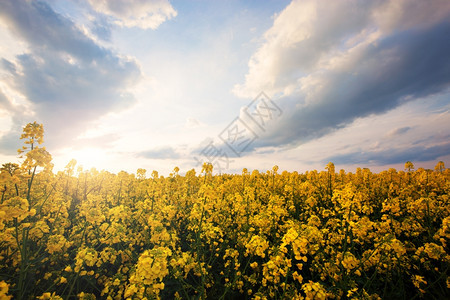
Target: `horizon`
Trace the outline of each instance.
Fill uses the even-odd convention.
[[[36,173],[46,170],[55,175],[70,169],[73,171],[72,177],[78,177],[82,174],[107,172],[116,175],[123,172],[145,179],[150,179],[147,175],[154,177],[155,171],[158,178],[162,178],[176,176],[185,176],[189,172],[194,171],[196,176],[201,176],[204,172],[204,177],[209,172],[214,176],[231,175],[236,175],[253,174],[255,170],[260,174],[274,174],[283,175],[285,171],[289,174],[296,173],[300,175],[306,175],[310,172],[315,172],[319,174],[332,171],[335,175],[343,173],[347,175],[356,174],[367,170],[372,174],[379,175],[383,172],[389,172],[394,171],[397,173],[406,173],[418,171],[432,171],[441,172],[446,169],[444,161],[439,161],[433,169],[429,168],[425,168],[421,166],[417,167],[413,162],[409,161],[405,162],[403,170],[398,170],[393,167],[379,170],[374,172],[366,167],[356,167],[353,172],[345,169],[336,169],[334,163],[330,162],[321,170],[312,169],[298,172],[298,170],[291,171],[283,170],[279,170],[278,165],[274,165],[271,169],[264,170],[254,169],[249,171],[245,166],[241,172],[234,172],[230,173],[214,170],[214,165],[210,162],[204,162],[199,171],[194,168],[187,170],[180,170],[176,165],[171,172],[165,176],[160,174],[158,170],[150,170],[139,168],[133,172],[122,170],[114,172],[103,169],[98,170],[95,166],[86,169],[83,165],[79,164],[76,159],[72,159],[66,166],[55,171],[53,163],[51,159],[49,164],[42,165],[37,163],[36,167],[40,166],[40,169],[35,169]],[[24,154],[34,149],[42,148],[51,158],[51,155],[42,144],[44,143],[44,136],[39,133],[39,129],[30,135],[30,131],[24,128],[23,133],[27,135],[19,138],[29,140],[24,140],[24,145],[18,149],[18,159],[25,161]],[[41,128],[44,134],[43,125],[35,122],[27,124],[27,127]],[[20,166],[14,162],[2,163],[2,168],[9,169],[11,163]],[[20,167],[28,168],[22,164]],[[29,147],[30,141],[34,141]],[[208,172],[209,164],[211,168]]]

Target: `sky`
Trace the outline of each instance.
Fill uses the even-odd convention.
[[[178,165],[181,174],[194,168],[199,173],[203,162],[212,162],[216,173],[240,173],[243,169],[265,171],[277,164],[281,170],[304,172],[312,169],[323,170],[330,160],[339,169],[354,171],[358,166],[378,172],[392,167],[402,171],[406,161],[412,161],[416,167],[433,168],[440,160],[450,167],[450,2],[446,0],[376,0],[372,1],[270,0],[265,1],[147,0],[29,0],[1,0],[0,8],[0,163],[20,162],[16,150],[22,146],[20,135],[25,124],[35,121],[44,125],[44,146],[53,155],[54,171],[62,170],[73,158],[86,169],[135,172],[139,168],[167,175]]]

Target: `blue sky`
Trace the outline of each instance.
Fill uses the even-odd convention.
[[[336,168],[352,171],[357,167],[367,167],[374,171],[394,167],[401,170],[406,161],[412,161],[418,167],[432,168],[440,160],[450,164],[450,70],[450,2],[443,0],[423,1],[405,0],[353,1],[145,1],[49,0],[43,1],[5,0],[0,2],[0,156],[1,162],[18,161],[16,151],[20,146],[20,129],[30,121],[44,123],[46,147],[53,156],[56,170],[62,169],[73,157],[86,168],[134,172],[138,167],[167,174],[177,165],[184,172],[193,168],[200,170],[199,162],[211,160],[217,172],[241,172],[242,168],[266,170],[276,164],[283,170],[303,172],[312,169],[322,170],[329,161],[335,162]]]

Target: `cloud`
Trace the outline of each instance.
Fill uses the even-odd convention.
[[[130,91],[132,87],[141,77],[140,67],[133,59],[122,56],[97,44],[70,20],[58,14],[48,4],[37,1],[10,1],[0,2],[0,19],[17,38],[24,40],[29,46],[26,52],[16,56],[14,61],[3,59],[3,70],[9,73],[9,77],[3,82],[10,88],[26,97],[30,108],[34,113],[34,119],[43,123],[46,133],[46,144],[50,147],[64,146],[92,125],[95,120],[109,112],[121,110],[132,105],[136,101]],[[16,119],[24,119],[17,110],[12,112]]]
[[[336,1],[331,2],[311,1],[292,1],[275,19],[272,27],[264,34],[265,42],[251,58],[249,62],[249,70],[243,85],[237,85],[234,90],[239,96],[251,97],[257,93],[264,91],[272,95],[281,92],[287,93],[296,83],[297,79],[314,70],[321,58],[325,56],[344,39],[357,33],[367,24],[372,2],[366,1],[362,2]]]
[[[112,33],[111,31],[111,27],[106,17],[98,16],[96,18],[92,20],[88,26],[88,27],[90,31],[94,37],[100,39],[100,40],[110,42],[111,40]]]
[[[450,85],[450,40],[445,38],[450,32],[450,3],[443,1],[432,1],[425,6],[419,1],[336,1],[331,3],[320,1],[294,1],[275,18],[273,26],[265,34],[265,42],[250,60],[248,73],[243,84],[235,86],[234,91],[238,96],[249,97],[263,90],[277,100],[284,113],[279,122],[270,126],[253,145],[254,147],[291,145],[295,146],[320,137],[345,127],[356,119],[375,114],[381,114],[410,101],[436,94],[448,94]],[[392,10],[385,9],[392,6]]]
[[[450,14],[450,4],[444,0],[427,1],[429,2],[396,0],[386,1],[338,1],[328,2],[312,0],[299,1],[293,0],[275,19],[273,25],[264,35],[265,41],[248,62],[249,70],[245,78],[245,83],[234,87],[234,92],[239,96],[252,98],[257,93],[264,91],[273,95],[277,93],[290,94],[299,86],[298,80],[312,72],[320,71],[324,68],[330,68],[329,64],[339,60],[357,46],[367,46],[398,31],[425,28],[444,22]]]
[[[11,98],[6,95],[0,87],[0,112],[5,111],[7,116],[11,117],[11,123],[10,128],[2,128],[3,133],[0,137],[0,152],[7,155],[13,155],[17,154],[17,149],[21,148],[24,145],[20,139],[22,132],[22,124],[26,124],[33,116],[30,115],[26,107],[21,104],[14,104],[11,100]]]
[[[436,160],[436,161],[445,156],[450,155],[450,142],[444,143],[432,146],[421,146],[398,148],[385,149],[380,151],[370,151],[366,152],[362,151],[358,151],[350,153],[334,155],[322,160],[323,164],[330,161],[336,164],[352,164],[356,165],[360,164],[383,165],[405,163],[406,161],[419,162],[423,162]]]
[[[176,151],[173,147],[167,146],[163,146],[165,147],[161,147],[148,150],[137,153],[137,157],[142,157],[150,159],[176,159],[180,158],[180,154],[176,152]]]
[[[11,109],[11,104],[9,100],[3,93],[0,88],[0,109],[9,110]]]
[[[393,137],[404,134],[405,133],[411,130],[412,128],[408,126],[405,127],[397,128],[396,128],[390,131],[385,135],[388,137]]]
[[[202,123],[198,120],[196,118],[188,117],[186,120],[185,127],[189,129],[197,128],[204,125],[203,123]]]
[[[128,27],[139,27],[145,29],[152,28],[150,29],[155,29],[167,20],[176,17],[177,13],[168,0],[154,0],[150,1],[146,0],[120,0],[108,1],[88,0],[93,9],[98,12],[112,17],[115,23],[121,26]]]
[[[17,73],[16,66],[14,64],[3,58],[1,58],[1,67],[6,71],[12,74],[13,74]]]

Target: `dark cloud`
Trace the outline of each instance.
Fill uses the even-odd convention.
[[[181,157],[179,153],[177,153],[175,149],[169,146],[164,147],[156,148],[137,153],[137,156],[140,157],[151,159],[177,159]]]
[[[433,161],[445,156],[450,155],[450,141],[442,144],[431,146],[420,146],[400,148],[387,149],[380,151],[369,151],[367,152],[361,151],[345,154],[333,155],[321,161],[324,164],[330,161],[336,164],[360,164],[383,165],[404,163],[407,161],[418,162]]]
[[[30,103],[36,120],[43,123],[46,133],[46,142],[49,147],[65,146],[86,129],[92,126],[92,122],[108,112],[120,110],[133,104],[135,100],[128,91],[130,86],[137,82],[141,75],[140,69],[135,61],[121,56],[108,49],[100,46],[85,34],[70,20],[56,13],[48,4],[38,1],[17,1],[9,0],[0,2],[0,18],[17,37],[22,39],[29,44],[29,52],[17,56],[15,61],[2,60],[3,69],[9,72],[12,77],[10,86],[24,95]]]
[[[58,14],[46,3],[39,1],[23,1],[5,0],[0,3],[0,16],[12,32],[23,39],[32,46],[40,49],[52,51],[59,51],[76,56],[77,58],[89,61],[102,58],[105,54],[105,50],[98,46],[87,36],[70,20]]]
[[[297,94],[297,96],[280,100],[279,104],[282,108],[284,113],[279,122],[268,128],[269,134],[258,140],[253,146],[288,145],[297,145],[322,136],[346,126],[358,118],[386,112],[406,102],[435,94],[448,92],[450,81],[450,39],[444,37],[450,36],[450,23],[446,22],[432,27],[421,29],[397,32],[366,47],[344,70],[323,72],[317,72],[312,75],[319,86],[314,88],[314,92],[309,94]]]
[[[23,146],[23,144],[20,140],[20,131],[16,130],[14,130],[7,133],[0,138],[0,150],[2,154],[8,155],[12,155],[17,154],[17,150]]]
[[[8,72],[12,74],[16,74],[17,70],[15,65],[9,61],[3,58],[1,58],[1,68]]]
[[[0,152],[7,155],[12,155],[17,154],[17,150],[23,146],[23,142],[19,139],[22,133],[22,125],[29,121],[26,119],[32,116],[27,115],[26,109],[21,105],[13,105],[8,97],[0,90],[0,110],[4,110],[10,113],[12,120],[12,126],[7,133],[0,137]],[[3,129],[6,130],[6,128]]]

